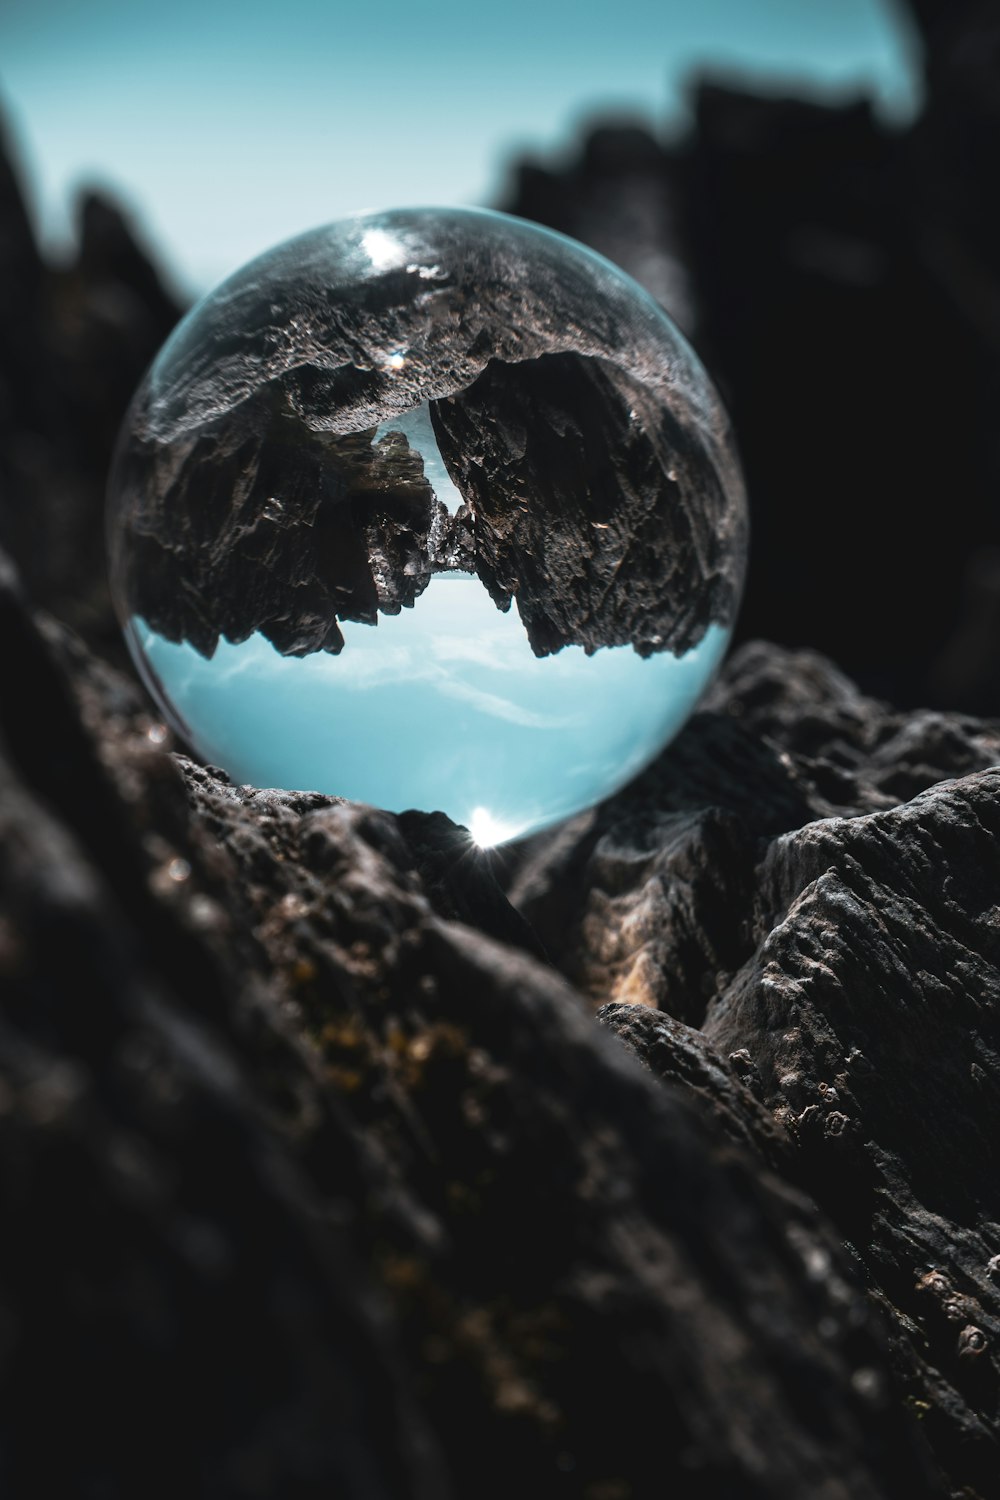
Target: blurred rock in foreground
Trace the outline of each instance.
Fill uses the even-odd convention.
[[[171,1495],[195,1473],[207,1495],[550,1496],[912,1497],[935,1494],[931,1453],[968,1494],[987,1495],[994,1466],[1000,1204],[989,1158],[997,1126],[998,878],[997,730],[971,720],[895,716],[861,700],[819,658],[745,651],[673,752],[619,799],[526,857],[517,876],[523,906],[580,989],[549,965],[465,835],[439,816],[393,816],[316,795],[254,791],[171,755],[129,686],[51,622],[31,620],[8,570],[0,597],[0,974],[0,1167],[6,1226],[0,1249],[0,1325],[4,1330],[0,1450],[5,1494]],[[911,789],[963,772],[899,807],[886,783],[906,771]]]
[[[637,128],[596,128],[568,167],[523,162],[502,207],[578,237],[625,266],[676,316],[708,364],[728,404],[743,455],[751,503],[752,565],[742,619],[742,634],[825,650],[870,690],[904,702],[1000,713],[1000,440],[1000,200],[995,187],[1000,148],[1000,10],[981,0],[915,0],[916,19],[927,43],[926,110],[908,129],[888,129],[863,102],[835,107],[791,97],[767,98],[706,82],[695,94],[693,131],[671,149]]]
[[[316,795],[241,788],[176,754],[126,674],[104,584],[100,493],[123,404],[178,311],[113,205],[90,199],[75,264],[54,270],[38,255],[12,170],[0,165],[0,537],[11,557],[0,576],[0,1494],[27,1497],[331,1497],[341,1500],[570,1500],[905,1500],[1000,1497],[1000,781],[1000,723],[967,715],[996,709],[998,256],[994,7],[917,5],[932,46],[927,113],[909,132],[889,136],[866,113],[703,90],[695,136],[670,156],[642,135],[596,135],[574,172],[523,174],[518,207],[615,253],[678,307],[728,389],[758,512],[747,622],[787,645],[745,644],[675,746],[620,796],[555,832],[488,859],[440,815],[390,815]],[[931,694],[950,711],[889,709],[804,645],[821,645],[898,701]],[[920,530],[913,518],[929,496],[941,523]]]

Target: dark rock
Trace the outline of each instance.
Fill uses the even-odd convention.
[[[175,1496],[183,1486],[211,1496],[479,1497],[883,1500],[999,1497],[1000,1206],[993,1160],[1000,1119],[1000,722],[879,703],[813,651],[745,644],[676,745],[617,797],[550,834],[486,858],[441,816],[391,815],[313,794],[246,788],[178,756],[131,681],[116,673],[100,542],[100,490],[122,403],[174,316],[169,293],[111,204],[90,200],[76,262],[57,271],[39,258],[12,171],[0,165],[0,526],[32,594],[85,636],[29,609],[6,563],[0,584],[0,1488],[11,1496]],[[598,132],[573,168],[522,172],[523,201],[645,274],[660,297],[679,296],[729,388],[756,492],[757,549],[747,628],[769,620],[791,645],[827,643],[876,690],[995,709],[997,404],[994,7],[914,1],[930,50],[925,116],[893,136],[867,114],[704,90],[694,140],[670,151],[635,129]],[[403,573],[429,513],[419,478],[400,443],[382,455],[394,493],[379,546]],[[499,591],[517,560],[498,533],[489,562]],[[920,533],[911,517],[930,496],[947,522]],[[476,421],[473,399],[438,425]]]
[[[741,635],[826,650],[868,689],[901,702],[1000,713],[999,591],[991,561],[1000,543],[1000,453],[994,416],[1000,401],[1000,217],[993,185],[1000,135],[996,4],[914,0],[912,7],[926,46],[927,106],[910,128],[887,127],[862,103],[832,106],[790,97],[761,97],[706,81],[695,94],[693,130],[669,148],[636,131],[595,130],[568,165],[544,167],[532,160],[517,173],[502,207],[581,238],[619,260],[682,320],[721,388],[738,436],[750,494],[753,559],[741,621]],[[680,291],[666,268],[680,261],[687,275]]]
[[[688,336],[696,327],[694,292],[682,229],[681,171],[674,154],[660,145],[648,130],[634,125],[610,126],[600,122],[585,137],[577,157],[555,170],[534,159],[518,162],[512,168],[508,202],[522,215],[584,242],[626,270],[661,303]]]
[[[441,813],[405,812],[396,819],[423,885],[437,912],[448,919],[465,922],[492,937],[521,948],[545,962],[547,957],[534,931],[508,901],[496,876],[503,859],[502,852],[480,849],[473,845],[467,832]]]
[[[708,623],[733,619],[740,585],[741,519],[733,513],[733,498],[700,440],[641,384],[606,360],[555,354],[512,366],[493,361],[469,389],[431,407],[444,458],[475,517],[473,558],[476,570],[499,608],[509,608],[513,597],[535,654],[544,655],[568,643],[596,647],[631,645],[643,657],[667,648],[680,655],[700,640]]]
[[[814,1193],[864,1257],[874,1294],[890,1311],[914,1372],[924,1365],[934,1369],[940,1395],[927,1433],[944,1446],[962,1434],[961,1478],[976,1493],[991,1494],[998,1470],[996,1337],[1000,1321],[987,1265],[997,1250],[1000,1212],[991,1160],[1000,1117],[997,943],[997,813],[1000,776],[995,768],[930,788],[904,807],[852,819],[815,823],[775,841],[762,863],[756,897],[756,952],[711,1005],[704,1032],[723,1052],[746,1046],[762,1082],[762,1097],[798,1139]],[[919,1378],[911,1372],[911,1393],[918,1398]]]
[[[123,690],[58,631],[32,624],[8,581],[0,610],[8,674],[0,694],[4,1111],[0,1168],[9,1210],[0,1263],[5,1334],[3,1453],[9,1493],[170,1493],[192,1471],[216,1494],[244,1494],[251,1474],[262,1493],[416,1494],[661,1495],[799,1496],[818,1474],[831,1497],[934,1494],[910,1423],[894,1401],[888,1356],[850,1259],[813,1206],[768,1169],[792,1149],[741,1084],[727,1103],[709,1045],[665,1089],[597,1028],[564,979],[523,952],[434,913],[444,885],[420,879],[448,844],[441,820],[404,819],[320,797],[236,789],[210,770],[182,765],[190,795]],[[464,915],[497,927],[497,888],[473,862],[464,869]],[[25,709],[27,674],[51,707],[40,722]]]
[[[35,338],[44,268],[35,240],[21,193],[17,174],[4,137],[0,137],[0,333],[0,370],[2,401],[0,408],[5,429],[11,432],[25,422],[28,413],[22,403],[29,394],[34,395],[32,378],[40,355]]]
[[[34,243],[16,171],[0,140],[0,541],[16,558],[33,600],[50,606],[103,650],[121,659],[121,640],[108,595],[104,538],[104,495],[113,442],[133,390],[180,312],[119,210],[98,195],[88,195],[81,204],[81,243],[77,256],[61,268],[44,264]]]
[[[991,1162],[1000,1118],[1000,958],[997,893],[1000,888],[1000,724],[930,712],[906,715],[865,699],[820,658],[753,645],[733,658],[707,709],[649,772],[548,850],[541,839],[516,874],[511,895],[537,927],[555,962],[595,1000],[614,999],[599,1014],[659,1076],[685,1083],[732,1135],[773,1152],[760,1124],[763,1104],[796,1145],[779,1170],[811,1193],[859,1256],[872,1297],[891,1320],[897,1373],[950,1477],[976,1496],[997,1494],[1000,1301],[989,1265],[1000,1248],[1000,1209]],[[780,800],[771,788],[779,769],[802,801]],[[719,757],[720,720],[729,727],[730,760]],[[761,747],[770,747],[778,765],[761,766]]]
[[[734,1141],[759,1153],[770,1166],[786,1177],[793,1176],[797,1165],[789,1136],[757,1097],[761,1090],[759,1074],[747,1048],[729,1054],[728,1064],[703,1032],[662,1011],[640,1004],[612,1002],[599,1009],[596,1018],[617,1034],[654,1074],[691,1092],[702,1107]]]
[[[131,446],[119,455],[112,487],[135,499],[135,524],[117,532],[113,570],[131,610],[169,640],[190,640],[205,656],[212,656],[221,636],[240,642],[259,628],[283,654],[302,656],[320,648],[337,654],[345,644],[337,619],[376,624],[379,611],[392,614],[413,603],[443,561],[430,555],[429,537],[446,514],[404,439],[373,445],[375,430],[333,440],[326,434],[313,434],[266,392],[163,449],[156,445]]]
[[[362,1151],[327,1104],[317,1069],[290,1034],[266,989],[234,951],[225,911],[210,894],[186,895],[198,852],[188,845],[182,783],[163,753],[152,750],[119,703],[102,704],[102,679],[77,672],[77,689],[115,747],[120,790],[76,713],[67,681],[5,576],[0,594],[5,671],[0,762],[0,969],[3,973],[1,1178],[7,1229],[0,1252],[4,1401],[2,1473],[7,1494],[170,1494],[194,1472],[207,1492],[316,1494],[325,1487],[347,1494],[436,1496],[447,1491],[432,1439],[414,1407],[356,1242],[356,1208],[370,1176]],[[304,1114],[332,1175],[320,1194],[297,1159]],[[202,837],[204,877],[210,891],[226,867]],[[9,670],[15,651],[20,672],[33,672],[34,692],[25,700]]]
[[[812,653],[789,653],[753,642],[732,657],[704,707],[673,746],[617,797],[553,835],[528,842],[509,884],[511,898],[529,919],[554,961],[588,995],[663,1008],[687,1023],[701,1026],[710,1001],[750,954],[756,864],[770,840],[817,820],[891,808],[943,780],[1000,763],[1000,724],[930,711],[905,714],[865,698],[830,664]]]
[[[693,649],[713,622],[728,626],[735,612],[745,560],[743,493],[724,414],[682,341],[648,303],[600,263],[520,226],[456,212],[397,211],[307,234],[253,262],[199,307],[196,322],[181,329],[137,395],[112,481],[113,572],[128,611],[168,638],[212,655],[220,637],[240,642],[259,629],[284,655],[343,648],[338,619],[370,624],[413,603],[437,572],[477,573],[499,610],[515,603],[536,656],[563,648],[632,645],[640,654]],[[454,515],[427,481],[420,452],[400,434],[379,436],[379,427],[424,402],[456,496]],[[378,235],[399,253],[389,266],[371,263],[365,243]]]

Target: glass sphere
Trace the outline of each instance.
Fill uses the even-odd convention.
[[[454,209],[393,211],[347,219],[287,241],[238,271],[194,307],[165,344],[137,393],[122,431],[109,492],[111,584],[136,664],[163,713],[195,751],[242,783],[319,791],[395,809],[443,809],[484,844],[530,832],[594,803],[628,781],[683,726],[723,655],[737,607],[746,555],[745,496],[726,417],[702,366],[660,307],[622,271],[572,240],[498,213]]]

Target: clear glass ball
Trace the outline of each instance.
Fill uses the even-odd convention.
[[[136,664],[163,713],[195,751],[242,783],[319,791],[388,808],[443,809],[484,844],[536,830],[604,798],[638,772],[683,726],[726,650],[747,559],[744,490],[725,414],[701,364],[660,307],[621,270],[570,239],[495,212],[447,209],[394,211],[346,219],[282,243],[227,279],[186,315],[151,366],[124,423],[109,490],[111,584]]]

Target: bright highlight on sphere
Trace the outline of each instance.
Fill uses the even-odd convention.
[[[474,844],[484,850],[491,849],[511,837],[511,828],[497,819],[485,808],[478,807],[473,809],[469,819],[468,830]]]
[[[152,365],[124,425],[108,497],[112,584],[132,653],[160,709],[198,753],[244,783],[321,791],[398,810],[443,808],[484,848],[541,827],[604,798],[641,769],[683,726],[724,653],[738,602],[746,554],[745,498],[724,412],[698,360],[661,309],[620,270],[569,239],[502,215],[474,210],[395,211],[345,220],[279,245],[224,282],[187,315]]]

